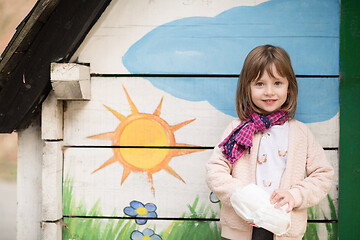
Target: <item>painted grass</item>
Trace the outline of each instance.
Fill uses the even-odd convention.
[[[215,221],[202,221],[198,219],[202,219],[207,218],[210,212],[210,218],[213,219],[216,217],[216,212],[213,211],[210,205],[206,206],[205,202],[198,206],[199,200],[198,196],[192,205],[187,205],[190,212],[190,216],[188,220],[184,221],[173,221],[168,228],[164,231],[160,233],[163,239],[170,240],[186,239],[203,240],[217,240],[221,239],[220,234],[220,229]],[[183,213],[182,218],[188,213]]]
[[[202,240],[217,240],[222,239],[220,235],[220,229],[216,221],[204,221],[201,219],[215,219],[217,214],[212,209],[211,204],[203,203],[199,204],[199,199],[197,196],[192,205],[188,204],[188,211],[184,212],[181,216],[185,221],[179,220],[169,221],[170,225],[164,230],[158,234],[165,240],[177,240],[181,239]],[[103,220],[105,219],[83,218],[79,217],[75,218],[64,218],[66,226],[63,229],[63,240],[74,239],[80,240],[103,239],[109,240],[116,239],[130,239],[131,233],[135,230],[140,230],[134,220],[122,219],[117,220],[111,219]],[[65,216],[102,216],[99,199],[92,208],[88,212],[83,199],[77,204],[76,199],[72,198],[73,185],[73,181],[68,175],[65,179],[63,191],[63,211]],[[303,240],[319,240],[318,231],[318,224],[308,224]],[[338,233],[338,227],[336,223],[326,223],[326,227],[329,240],[333,240],[337,239]],[[308,219],[313,220],[318,219],[322,215],[326,221],[327,219],[324,212],[320,210],[318,206],[308,209]],[[329,194],[327,198],[330,210],[330,215],[331,219],[337,219],[335,207]],[[156,219],[151,226],[156,234]],[[112,215],[116,216],[115,209]],[[218,203],[221,209],[221,202]]]
[[[91,240],[106,239],[113,240],[117,239],[121,240],[126,239],[130,239],[130,236],[133,231],[139,229],[133,220],[121,219],[117,220],[111,219],[106,220],[90,218],[80,218],[64,218],[65,226],[63,229],[63,239],[66,240],[70,239],[83,240]],[[76,199],[72,198],[73,180],[68,176],[66,176],[63,191],[63,211],[65,216],[101,216],[100,200],[98,200],[92,208],[87,212],[84,201],[80,201],[77,205]],[[112,215],[116,215],[116,211],[114,211]]]
[[[73,218],[70,216],[102,216],[99,199],[92,208],[88,212],[85,203],[81,200],[78,204],[72,196],[73,187],[73,180],[68,176],[66,176],[63,191],[63,211],[65,215],[71,217],[63,219],[66,225],[63,229],[63,240],[74,239],[79,240],[104,239],[108,240],[117,239],[130,239],[131,233],[135,230],[139,230],[137,225],[134,220],[122,219],[117,220],[111,219],[103,220],[105,219],[83,218],[79,217]],[[221,239],[220,234],[220,229],[215,221],[201,221],[201,219],[207,218],[216,219],[216,212],[212,210],[211,205],[206,205],[205,203],[199,204],[199,199],[197,196],[192,205],[188,204],[188,212],[184,212],[181,217],[188,219],[184,221],[179,220],[169,221],[170,225],[167,229],[159,234],[163,239],[169,240],[173,239],[177,240],[181,239],[202,240],[216,240]],[[156,232],[155,224],[151,228]],[[116,216],[115,209],[112,215]],[[155,219],[152,223],[157,223]]]
[[[328,240],[337,240],[338,238],[338,224],[336,223],[326,223],[326,227],[328,235]],[[328,194],[327,197],[327,198],[330,210],[330,214],[331,220],[337,219],[337,215],[336,212],[335,207],[331,198]],[[325,220],[329,220],[325,215],[325,214],[322,210],[323,215]]]
[[[309,223],[307,226],[306,232],[303,238],[303,240],[319,240],[318,231],[318,224]],[[308,220],[314,220],[318,219],[319,213],[319,208],[316,204],[316,206],[307,209],[308,215]]]
[[[330,219],[328,219],[323,210],[320,211],[319,206],[317,205],[311,208],[308,208],[308,218],[309,220],[313,220],[320,219],[322,216],[324,220],[334,220],[337,219],[337,216],[334,204],[332,198],[328,195],[327,194],[327,199],[330,211]],[[305,234],[303,238],[303,240],[319,240],[318,231],[318,224],[314,223],[310,224],[307,225],[307,229]],[[337,240],[338,238],[338,224],[336,223],[325,223],[325,225],[327,232],[327,240]]]

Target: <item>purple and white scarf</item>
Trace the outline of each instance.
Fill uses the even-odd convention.
[[[259,114],[254,112],[250,115],[249,119],[245,121],[240,124],[230,133],[228,137],[223,140],[219,145],[219,148],[223,147],[222,152],[232,165],[241,157],[246,150],[252,148],[253,135],[258,132],[263,131],[269,128],[274,125],[281,125],[289,119],[289,114],[284,111],[276,111],[276,112],[266,115]]]

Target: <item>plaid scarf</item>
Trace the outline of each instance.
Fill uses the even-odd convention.
[[[252,145],[253,135],[258,132],[263,131],[269,128],[274,125],[280,125],[287,121],[289,117],[288,113],[284,111],[276,111],[276,112],[266,115],[259,114],[254,112],[250,115],[249,119],[245,121],[240,124],[230,133],[228,137],[223,140],[219,145],[220,148],[223,147],[222,152],[232,165],[242,156],[245,150],[249,149],[249,152]]]

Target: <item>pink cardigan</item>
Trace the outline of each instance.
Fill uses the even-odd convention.
[[[323,149],[315,140],[312,134],[308,129],[305,124],[295,120],[289,120],[289,143],[287,165],[280,185],[280,189],[287,189],[293,196],[295,200],[295,206],[291,214],[291,229],[285,234],[281,236],[275,236],[275,239],[283,240],[288,239],[301,239],[306,231],[307,221],[307,208],[316,205],[319,201],[325,197],[331,187],[334,171],[332,167],[327,160]],[[219,148],[215,147],[212,155],[206,166],[207,171],[206,180],[209,187],[218,197],[222,203],[220,217],[220,221],[222,228],[222,236],[229,239],[243,240],[250,240],[252,235],[252,227],[238,216],[233,209],[230,202],[230,198],[233,192],[239,187],[252,183],[256,183],[256,165],[259,145],[262,134],[261,132],[254,135],[253,144],[250,153],[246,153],[233,165],[225,158]],[[226,129],[221,140],[223,140],[241,122],[235,119]]]

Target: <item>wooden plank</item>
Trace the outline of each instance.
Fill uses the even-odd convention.
[[[118,154],[119,149],[99,148],[69,148],[65,151],[64,162],[64,184],[63,188],[64,210],[64,216],[84,214],[95,216],[99,213],[82,213],[76,212],[84,207],[89,209],[95,206],[101,208],[102,212],[100,216],[123,216],[124,209],[129,206],[130,202],[135,200],[144,203],[154,203],[157,208],[156,213],[159,218],[187,218],[192,217],[187,207],[197,202],[205,208],[211,208],[206,218],[211,218],[211,210],[215,213],[216,217],[219,217],[219,204],[217,200],[213,200],[211,193],[205,182],[205,165],[211,155],[212,149],[171,158],[168,165],[172,171],[163,166],[157,173],[150,170],[154,163],[148,159],[157,160],[154,156],[161,158],[163,152],[169,149],[148,149],[144,148],[128,149],[121,149],[131,151],[131,155],[125,155],[134,158],[138,157],[139,161],[137,162],[125,157],[121,159]],[[309,217],[313,219],[333,219],[337,216],[338,188],[338,161],[337,150],[326,151],[327,157],[334,167],[336,172],[334,183],[330,192],[330,200],[324,199]],[[143,166],[142,172],[139,170],[139,166]],[[75,207],[80,203],[81,207]],[[104,164],[108,166],[102,168]]]
[[[134,220],[120,219],[105,219],[83,218],[65,218],[64,220],[67,226],[63,232],[63,240],[72,239],[75,237],[82,239],[136,239],[135,235],[143,236],[147,234],[151,235],[155,234],[164,239],[221,239],[220,235],[221,231],[219,221],[202,221],[190,220],[186,221],[176,220],[148,220],[145,225],[138,225]],[[320,240],[337,240],[337,223],[308,223],[307,231],[303,239],[306,240],[311,240],[315,239]]]
[[[17,177],[17,240],[41,239],[41,228],[40,223],[42,220],[42,213],[41,209],[42,199],[42,192],[41,188],[42,182],[41,174],[42,166],[42,153],[43,143],[41,139],[40,120],[39,118],[33,119],[32,123],[26,130],[18,131],[18,140]]]
[[[340,156],[340,176],[341,180],[340,185],[340,206],[339,233],[340,239],[357,239],[360,235],[360,229],[358,224],[360,221],[360,207],[355,199],[360,199],[360,188],[357,186],[360,181],[360,162],[355,160],[360,153],[360,141],[358,137],[360,133],[359,123],[360,111],[358,105],[360,101],[360,71],[358,61],[353,61],[360,58],[360,37],[358,33],[360,32],[360,22],[359,18],[360,6],[360,2],[356,0],[341,1],[341,17],[340,34],[341,38],[340,47],[340,69],[341,73],[340,92],[340,115],[341,119],[340,130],[340,145],[341,149]]]
[[[64,114],[64,145],[111,145],[111,141],[88,137],[116,131],[121,122],[115,114],[120,114],[125,117],[129,117],[132,113],[124,88],[128,93],[129,97],[140,113],[153,114],[162,100],[161,111],[159,116],[171,126],[190,120],[197,119],[174,132],[176,142],[212,147],[221,141],[220,137],[226,127],[236,116],[234,98],[237,79],[233,78],[152,78],[148,79],[131,77],[93,77],[91,87],[92,100],[88,102],[67,102]],[[337,95],[338,79],[320,79],[318,83],[316,79],[303,79],[299,78],[300,93],[298,111],[300,119],[315,121],[319,119],[329,119],[324,121],[310,123],[308,124],[320,144],[325,147],[338,147],[338,101]],[[329,86],[323,93],[316,88],[312,88],[311,82],[317,82],[316,86]]]
[[[46,100],[44,101],[42,105],[41,118],[41,131],[42,139],[45,140],[59,140],[63,139],[63,102],[57,100],[55,96],[53,91],[51,91],[48,96]]]
[[[83,2],[82,1],[76,2],[65,0],[67,1],[60,1],[52,15],[50,15],[45,24],[40,30],[24,56],[18,63],[16,68],[10,73],[5,73],[11,75],[11,80],[1,92],[0,97],[0,132],[9,133],[16,129],[20,129],[25,127],[51,89],[49,78],[50,70],[50,63],[56,61],[68,61],[73,53],[74,53],[99,16],[109,4],[110,0],[95,0]]]
[[[43,151],[42,174],[42,179],[45,179],[42,182],[42,217],[43,221],[56,221],[62,218],[62,165],[63,161],[62,154],[62,141],[45,141]]]
[[[46,223],[42,223],[42,230],[41,239],[44,240],[61,240],[62,238],[62,227],[60,222],[44,222]]]
[[[205,164],[211,155],[211,150],[207,150],[184,155],[171,158],[170,160],[162,159],[164,151],[168,151],[168,149],[132,149],[131,156],[142,155],[148,156],[147,160],[135,163],[130,159],[125,157],[122,163],[117,161],[104,168],[99,169],[105,162],[110,163],[114,157],[114,152],[110,149],[100,149],[88,148],[84,149],[70,148],[65,151],[64,162],[64,178],[65,180],[63,189],[64,215],[77,215],[76,210],[76,204],[81,203],[88,208],[98,205],[102,210],[103,216],[122,216],[125,208],[129,206],[130,202],[136,200],[144,204],[149,203],[155,204],[157,208],[156,212],[159,217],[172,217],[181,218],[183,215],[189,218],[191,214],[188,210],[188,206],[197,201],[202,205],[211,208],[214,212],[218,212],[218,203],[212,203],[209,201],[210,191],[207,187],[205,181]],[[209,212],[207,217],[211,217],[211,212]],[[154,165],[160,170],[153,169]],[[127,168],[122,167],[128,163]],[[153,162],[149,162],[150,156]],[[160,164],[156,165],[155,160]],[[180,149],[182,152],[187,150]],[[142,165],[143,169],[139,169]],[[116,208],[116,215],[114,212]]]
[[[334,0],[330,1],[322,0],[314,2],[304,1],[266,1],[252,1],[254,6],[248,6],[250,1],[226,1],[218,8],[212,6],[219,5],[219,1],[207,1],[208,7],[201,1],[191,1],[187,4],[180,0],[170,2],[163,0],[153,4],[141,1],[120,1],[113,5],[111,11],[103,17],[92,34],[87,38],[82,47],[73,59],[78,58],[80,62],[90,62],[92,73],[173,73],[204,74],[208,73],[235,74],[239,73],[244,59],[248,52],[256,46],[268,43],[284,47],[290,53],[296,74],[325,75],[339,75],[338,61],[339,35],[338,31],[339,21],[339,2]],[[137,9],[143,13],[135,19],[131,13]],[[273,12],[280,12],[287,13],[274,16]],[[187,5],[198,5],[193,9]]]
[[[148,220],[145,225],[138,225],[134,220],[120,219],[104,219],[82,218],[65,218],[64,220],[67,225],[63,232],[63,240],[74,239],[131,239],[135,240],[140,239],[145,236],[152,236],[157,239],[216,239],[220,239],[220,230],[218,221],[201,221],[191,220],[187,221],[175,220]]]

